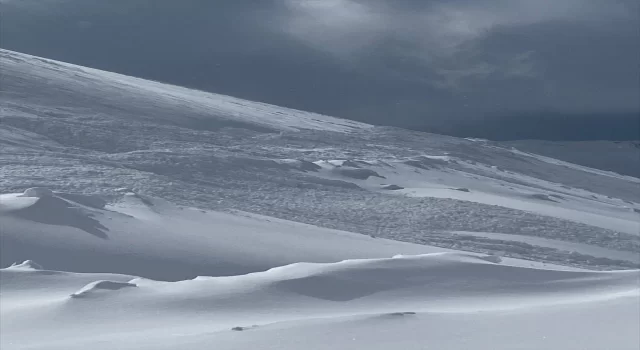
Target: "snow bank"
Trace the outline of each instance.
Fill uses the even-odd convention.
[[[132,283],[103,280],[90,283],[78,291],[70,295],[71,298],[84,298],[88,297],[95,296],[102,293],[112,291],[117,291],[122,289],[129,288],[137,287],[137,285]]]
[[[0,246],[2,266],[8,266],[16,261],[33,259],[41,262],[51,269],[79,272],[105,271],[164,280],[176,280],[193,278],[197,275],[222,276],[261,271],[274,267],[302,261],[315,262],[333,262],[350,258],[365,258],[388,257],[398,254],[421,254],[443,249],[380,239],[373,239],[367,236],[265,217],[253,216],[242,212],[231,214],[181,207],[160,199],[134,193],[127,193],[102,210],[66,200],[68,194],[57,194],[51,197],[38,198],[31,206],[1,214],[3,242]]]
[[[7,215],[31,222],[47,225],[73,228],[89,234],[97,238],[104,239],[108,238],[107,231],[109,229],[93,216],[97,213],[95,209],[82,206],[56,195],[52,191],[42,188],[33,188],[25,191],[24,197],[38,199],[30,205],[18,208],[11,211],[5,211]]]
[[[42,266],[31,260],[27,260],[21,263],[15,263],[11,265],[8,269],[17,270],[29,270],[33,271],[38,270],[43,270]]]
[[[387,349],[392,343],[408,349],[420,349],[427,343],[437,348],[456,349],[478,348],[483,349],[566,349],[571,344],[579,344],[580,349],[599,350],[613,344],[616,349],[635,349],[640,343],[637,337],[640,288],[637,283],[640,271],[599,272],[530,267],[528,262],[507,259],[497,264],[490,256],[456,253],[439,253],[416,256],[400,256],[389,259],[362,259],[320,264],[300,263],[274,268],[267,271],[237,276],[200,278],[177,282],[161,282],[117,276],[106,277],[92,274],[65,274],[40,276],[0,269],[3,280],[10,278],[11,283],[0,284],[3,301],[0,316],[13,321],[0,323],[2,349],[14,349],[16,343],[23,347],[72,350],[86,348],[151,349],[206,348],[215,342],[216,348],[233,349],[255,346],[290,350],[302,348]],[[83,301],[70,303],[69,294]],[[99,318],[99,324],[86,321]]]
[[[41,198],[46,197],[51,197],[55,194],[50,189],[42,187],[33,187],[35,188],[30,188],[24,191],[24,192],[22,196],[27,197]]]

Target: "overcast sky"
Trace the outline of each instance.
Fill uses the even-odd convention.
[[[370,122],[473,136],[499,138],[634,138],[640,111],[640,2],[636,0],[237,0],[231,1],[183,0],[1,0],[0,46],[13,50],[235,96]]]

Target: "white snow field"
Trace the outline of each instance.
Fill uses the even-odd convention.
[[[640,179],[532,153],[498,142],[457,138],[369,125],[167,85],[0,49],[0,349],[393,349],[639,349],[640,337]]]
[[[178,282],[161,282],[117,274],[78,274],[30,268],[30,262],[1,270],[2,286],[2,349],[248,349],[387,349],[399,347],[406,349],[637,349],[639,343],[638,271],[610,272],[568,271],[535,268],[459,253],[434,253],[419,256],[356,260],[322,264],[299,263],[250,274],[228,277],[204,277]]]
[[[74,272],[107,272],[141,276],[163,280],[182,280],[204,275],[219,276],[244,274],[299,262],[334,262],[351,258],[382,258],[400,254],[420,254],[443,251],[438,248],[370,237],[365,235],[321,228],[314,226],[239,212],[233,214],[200,210],[175,206],[163,200],[127,193],[116,203],[104,207],[104,203],[93,207],[92,197],[59,193],[40,197],[27,197],[23,194],[0,195],[0,217],[2,221],[1,256],[4,265],[25,260],[27,256],[48,268]]]

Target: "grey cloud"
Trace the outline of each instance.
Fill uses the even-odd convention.
[[[283,0],[291,13],[282,29],[288,34],[319,50],[330,52],[357,65],[368,56],[380,51],[402,58],[421,58],[424,62],[423,68],[437,72],[434,78],[443,77],[434,85],[444,87],[459,86],[460,80],[474,77],[480,79],[501,76],[505,78],[542,78],[535,73],[535,50],[546,43],[537,42],[528,47],[523,44],[492,48],[493,60],[486,59],[481,53],[486,49],[478,44],[504,32],[515,31],[522,27],[535,27],[557,22],[568,23],[574,27],[562,28],[572,31],[583,31],[586,35],[590,27],[617,25],[621,22],[637,23],[638,19],[633,14],[636,6],[630,1],[566,0],[547,0],[429,1],[401,1],[401,6],[393,6],[393,1],[331,0]],[[396,52],[397,46],[383,44],[394,40],[406,43]],[[546,46],[564,44],[551,35]],[[518,52],[511,49],[518,46],[523,47]]]

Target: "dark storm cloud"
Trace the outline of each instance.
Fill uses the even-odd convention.
[[[383,55],[410,63],[414,69],[406,73],[405,79],[420,80],[436,88],[447,89],[482,111],[529,111],[536,108],[572,112],[617,112],[637,109],[639,44],[637,2],[626,1],[570,0],[500,0],[436,1],[430,0],[393,2],[387,1],[327,0],[319,1],[286,0],[293,14],[284,27],[285,31],[320,50],[331,53],[356,67],[376,56]],[[383,60],[373,71],[389,75],[394,73],[394,67]]]
[[[603,125],[615,115],[632,118],[638,112],[640,41],[638,1],[632,0],[277,0],[209,1],[124,0],[116,1],[82,0],[2,0],[1,46],[9,49],[236,96],[371,122],[418,128],[472,133],[477,122],[490,123],[495,134],[507,137],[518,124],[512,120],[530,120],[540,113],[552,129],[553,117],[578,121],[581,115],[602,120]],[[511,127],[495,131],[508,118]]]

